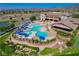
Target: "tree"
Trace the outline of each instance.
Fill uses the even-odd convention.
[[[32,21],[36,20],[36,17],[35,16],[31,16],[30,19]]]
[[[10,27],[11,28],[15,27],[15,24],[11,24]]]
[[[21,17],[21,20],[24,20],[24,17]]]
[[[10,20],[14,19],[12,18],[14,17],[10,17]]]

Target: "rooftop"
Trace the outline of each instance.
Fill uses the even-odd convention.
[[[72,13],[67,13],[63,12],[65,13],[59,12],[52,12],[48,13],[46,12],[41,13],[44,14],[48,16],[70,16],[71,14]]]
[[[72,28],[70,29],[74,30],[79,26],[75,24],[69,20],[62,20],[53,24],[62,24],[66,26],[67,27]],[[73,21],[73,20],[72,19],[72,21]]]

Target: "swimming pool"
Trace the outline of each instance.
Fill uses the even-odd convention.
[[[45,40],[45,38],[49,35],[47,34],[49,33],[45,32],[38,31],[36,34],[37,38],[38,36],[40,40]]]
[[[16,34],[18,34],[23,37],[25,37],[29,36],[29,35],[23,32],[21,32],[17,31]]]
[[[39,29],[43,26],[41,26],[38,24],[32,24],[31,29],[34,31],[39,31]]]
[[[27,30],[24,30],[24,31],[20,33],[21,32],[18,33],[19,35],[27,37],[31,35],[33,30],[34,31],[36,32],[35,35],[41,40],[45,40],[45,39],[48,35],[48,33],[46,32],[41,32],[39,29],[42,27],[44,27],[39,24],[31,24],[31,26],[27,26],[29,27],[25,29]]]

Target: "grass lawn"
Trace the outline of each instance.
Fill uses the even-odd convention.
[[[0,36],[0,44],[4,42],[12,33],[14,31],[12,31],[5,33],[5,34]]]
[[[15,49],[15,45],[10,45],[4,44],[0,44],[0,56],[10,56],[14,54]]]
[[[59,49],[55,48],[46,48],[39,53],[42,55],[50,55],[48,54],[52,55],[56,55],[60,54],[60,53]]]
[[[11,31],[4,34],[5,35],[0,36],[0,55],[5,56],[9,55],[7,56],[12,55],[13,51],[15,50],[15,46],[13,45],[9,45],[8,43],[8,45],[4,43],[7,38],[11,35],[13,31]]]
[[[74,44],[74,48],[79,48],[79,36],[76,36],[75,38],[76,40]]]
[[[42,50],[40,54],[43,55],[47,55],[45,56],[49,55],[60,56],[79,56],[79,48],[67,48],[65,49],[60,53],[59,49],[53,48],[44,48],[46,49]]]
[[[75,43],[77,39],[78,28],[77,30],[76,28],[76,30],[72,32],[71,36],[70,41],[67,42],[67,46],[69,47],[72,46],[72,48]]]
[[[1,22],[5,23],[11,21],[8,19],[0,19],[0,24]]]
[[[79,56],[79,48],[68,48],[64,50],[63,49],[61,56]]]

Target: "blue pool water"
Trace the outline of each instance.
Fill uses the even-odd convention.
[[[48,35],[48,33],[46,32],[42,32],[38,30],[43,26],[41,26],[38,24],[33,24],[32,23],[31,28],[25,28],[27,29],[22,32],[16,32],[17,34],[27,37],[32,34],[32,31],[36,31],[36,36],[41,40],[45,40],[45,39]]]
[[[23,33],[26,33],[24,34],[30,35],[33,33],[31,31],[27,31]]]
[[[45,40],[45,38],[49,35],[45,32],[40,32],[39,30],[36,34],[36,36],[40,38],[40,40]]]
[[[38,24],[32,24],[32,28],[30,28],[34,31],[39,31],[39,29],[43,26],[41,26]]]
[[[15,33],[25,37],[30,36],[28,34],[21,32],[17,32]]]

